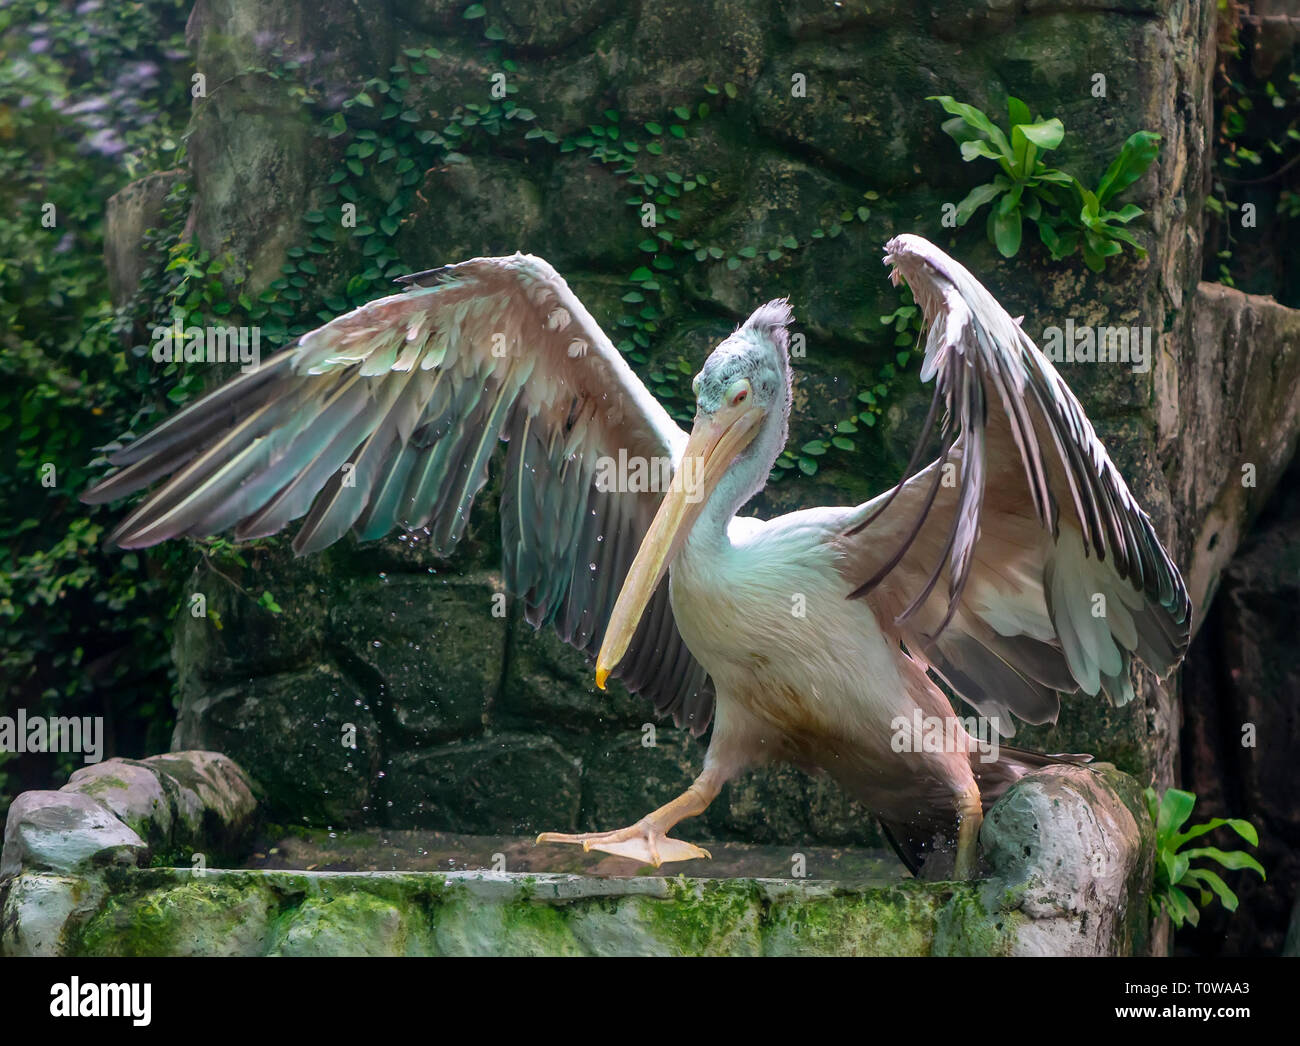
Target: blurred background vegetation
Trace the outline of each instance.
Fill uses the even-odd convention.
[[[103,715],[108,753],[139,755],[168,749],[173,713],[168,633],[179,592],[168,559],[194,556],[184,545],[126,556],[101,545],[112,512],[82,506],[76,496],[92,476],[95,450],[165,404],[178,376],[124,350],[124,336],[136,318],[154,314],[163,301],[114,310],[109,297],[102,252],[105,202],[138,175],[183,164],[191,69],[184,39],[188,0],[66,3],[26,0],[0,6],[0,267],[0,500],[0,677],[6,713],[24,707],[30,715]],[[64,780],[79,755],[21,758],[0,752],[0,817],[16,792]],[[41,485],[42,466],[55,465],[54,487]],[[41,223],[49,203],[54,207],[54,227]]]

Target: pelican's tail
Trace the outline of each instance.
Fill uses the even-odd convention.
[[[1028,773],[1053,765],[1082,765],[1090,763],[1093,759],[1091,754],[1071,753],[1044,754],[1001,744],[998,749],[998,757],[994,762],[981,763],[979,754],[973,754],[971,763],[981,795],[983,809],[986,813],[1009,787]]]
[[[880,819],[882,832],[899,857],[912,873],[931,880],[948,878],[952,870],[957,832],[956,820],[936,830],[934,822],[912,823]],[[972,752],[971,765],[979,788],[982,808],[986,814],[1011,785],[1033,771],[1054,765],[1084,765],[1092,762],[1093,756],[1079,753],[1044,754],[1000,744],[995,761],[982,762],[979,753]]]

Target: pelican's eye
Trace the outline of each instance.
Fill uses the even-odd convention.
[[[747,400],[752,390],[750,380],[742,378],[734,382],[728,387],[725,399],[728,405],[734,407],[739,405]]]

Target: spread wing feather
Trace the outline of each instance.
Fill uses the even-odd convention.
[[[445,556],[459,541],[499,440],[508,440],[501,503],[505,582],[522,599],[533,626],[553,625],[564,640],[594,656],[624,577],[658,503],[658,493],[619,491],[595,481],[602,458],[677,461],[686,437],[640,382],[560,276],[542,259],[519,255],[471,261],[407,277],[408,290],[369,303],[303,336],[297,343],[191,405],[109,458],[116,470],[82,495],[91,504],[120,498],[165,478],[120,524],[110,538],[123,548],[145,547],[179,535],[206,536],[233,528],[238,540],[273,534],[302,518],[292,546],[299,555],[325,548],[351,530],[362,540],[379,539],[396,527],[428,531],[431,544]],[[642,623],[620,673],[629,688],[650,696],[658,709],[701,734],[712,716],[713,687],[678,635],[664,583]]]
[[[851,512],[839,537],[840,569],[853,588],[852,597],[868,599],[882,625],[1008,735],[1014,732],[1012,714],[1035,725],[1056,720],[1060,691],[1103,692],[1116,705],[1131,699],[1130,660],[1134,656],[1163,677],[1185,654],[1190,632],[1190,603],[1180,575],[1101,444],[1077,399],[1031,339],[967,270],[921,237],[899,236],[888,244],[886,257],[922,306],[929,331],[921,378],[935,381],[934,398],[913,458],[898,486]],[[921,471],[913,471],[937,431],[942,445],[937,459]]]

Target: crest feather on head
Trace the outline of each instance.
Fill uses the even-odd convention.
[[[793,322],[793,314],[788,299],[781,298],[772,300],[756,309],[737,331],[751,331],[766,338],[780,350],[783,355],[788,354],[789,342],[788,326]]]

